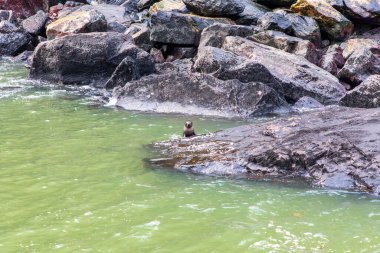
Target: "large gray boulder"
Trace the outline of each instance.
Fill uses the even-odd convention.
[[[322,31],[328,35],[331,40],[335,40],[339,41],[347,39],[353,31],[353,23],[344,16],[339,12],[333,8],[330,4],[323,0],[299,0],[291,6],[291,10],[296,13],[314,18],[318,23]]]
[[[74,34],[83,33],[99,32],[103,32],[107,31],[107,22],[104,15],[96,10],[89,10],[87,11],[76,11],[70,14],[51,23],[47,26],[46,33],[48,39],[53,39],[57,37]]]
[[[366,49],[373,50],[379,50],[380,46],[380,27],[375,29],[374,29],[367,32],[359,36],[355,36],[344,42],[340,45],[343,49],[343,55],[345,59],[350,58],[351,54],[358,50]]]
[[[201,34],[201,38],[200,40],[199,47],[208,46],[216,47],[220,47],[223,45],[224,39],[228,36],[232,36],[247,37],[254,34],[255,32],[255,28],[251,26],[234,25],[224,24],[214,24],[204,29]]]
[[[209,115],[227,117],[235,117],[246,118],[271,113],[278,109],[287,105],[284,99],[275,91],[265,84],[252,82],[248,83],[242,83],[236,80],[223,81],[206,74],[182,72],[177,73],[173,72],[172,73],[157,75],[151,75],[141,78],[140,80],[128,82],[123,88],[118,88],[114,90],[113,99],[116,105],[129,110],[135,110],[152,111],[170,113],[177,113],[203,115]]]
[[[267,122],[247,125],[193,138],[180,138],[154,144],[158,155],[150,161],[156,166],[176,169],[187,172],[211,175],[246,177],[252,179],[280,180],[293,179],[303,179],[312,186],[337,188],[362,191],[380,195],[380,109],[365,109],[327,108],[311,112]]]
[[[257,22],[257,25],[264,30],[274,30],[283,32],[288,33],[292,33],[292,24],[285,14],[284,13],[272,12],[268,12],[259,18]]]
[[[291,13],[287,13],[286,16],[290,21],[292,25],[292,35],[296,37],[311,41],[313,43],[318,47],[321,43],[321,34],[320,29],[318,24],[313,18],[305,16],[303,16]]]
[[[341,103],[342,105],[350,107],[367,108],[373,108],[380,107],[380,75],[373,75],[367,78],[367,79],[354,89],[350,91],[342,98]]]
[[[123,24],[130,21],[129,17],[126,14],[126,7],[114,5],[104,4],[100,4],[96,5],[85,5],[80,7],[66,8],[63,10],[59,12],[59,18],[63,18],[68,15],[72,14],[74,12],[81,12],[96,11],[101,13],[105,18],[108,24],[109,23],[116,22],[122,24]]]
[[[244,10],[242,13],[238,14],[238,18],[236,19],[236,23],[240,25],[256,25],[259,18],[263,16],[266,13],[271,11],[270,9],[264,6],[254,2],[251,0],[242,0],[242,1],[245,6]]]
[[[183,0],[183,1],[188,9],[197,14],[200,15],[212,17],[226,17],[235,16],[243,12],[245,7],[243,3],[239,0],[222,0],[224,1],[216,0]]]
[[[131,44],[126,47],[122,49],[127,56],[118,66],[113,73],[111,77],[106,84],[106,88],[113,88],[117,86],[124,86],[128,82],[132,80],[138,80],[140,77],[151,74],[155,72],[155,68],[154,61],[150,54],[132,44]]]
[[[40,43],[34,51],[30,74],[30,78],[43,80],[51,82],[57,82],[65,84],[92,85],[103,87],[121,61],[128,56],[129,49],[132,43],[130,37],[119,33],[88,33],[71,35]]]
[[[295,101],[304,96],[309,96],[324,104],[329,103],[336,103],[341,97],[345,95],[345,88],[339,83],[338,79],[326,71],[309,62],[305,58],[285,52],[281,50],[254,42],[243,38],[235,37],[227,37],[223,45],[222,49],[253,61],[258,62],[267,68],[271,74],[277,78],[283,86],[285,96],[291,100]]]
[[[197,57],[193,67],[194,70],[200,73],[206,73],[222,80],[231,80],[236,79],[244,83],[253,82],[260,82],[269,86],[282,95],[284,92],[281,84],[265,66],[259,62],[255,61],[251,61],[246,58],[238,56],[230,52],[218,48],[206,46],[199,48]]]
[[[172,12],[166,12],[158,11],[151,16],[151,32],[150,37],[152,41],[157,42],[170,44],[183,45],[198,45],[200,39],[201,33],[203,29],[216,23],[232,24],[233,22],[231,20],[223,18],[211,18],[198,16],[194,15],[184,14]]]
[[[313,63],[317,64],[319,60],[318,57],[318,53],[314,44],[309,41],[287,35],[284,33],[276,31],[265,31],[254,34],[248,38],[256,42],[283,50],[286,52],[301,56]]]
[[[380,74],[380,58],[376,55],[371,52],[371,50],[365,48],[363,49],[354,51],[348,59],[343,67],[338,73],[338,77],[342,80],[346,82],[351,84],[358,85],[366,79],[371,75]]]
[[[24,31],[8,21],[1,21],[0,24],[0,55],[3,55],[14,56],[20,53],[24,50],[25,50],[28,44],[30,43],[31,39],[30,35],[28,34]]]
[[[22,27],[23,27],[25,31],[33,35],[42,35],[46,23],[48,19],[48,14],[42,11],[38,11],[36,14],[22,21]]]
[[[344,7],[342,8],[345,13],[351,18],[366,22],[372,23],[375,24],[380,25],[380,3],[379,1],[369,0],[344,0]]]
[[[150,40],[150,28],[144,24],[136,23],[130,26],[125,32],[125,34],[132,36],[133,39],[135,44],[139,47],[146,51],[150,51],[153,45],[151,44],[153,44]]]

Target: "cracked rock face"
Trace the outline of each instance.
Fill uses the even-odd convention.
[[[155,144],[155,148],[160,151],[161,157],[150,161],[158,166],[178,169],[184,171],[212,175],[243,176],[259,179],[277,179],[302,178],[313,186],[338,188],[363,191],[380,194],[380,122],[380,109],[370,109],[366,110],[339,108],[327,108],[322,110],[263,123],[242,126],[203,136],[193,138],[177,139]]]

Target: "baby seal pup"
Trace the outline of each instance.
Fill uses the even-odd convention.
[[[196,135],[194,130],[193,127],[193,123],[190,121],[186,121],[184,127],[183,133],[183,137],[191,137]]]

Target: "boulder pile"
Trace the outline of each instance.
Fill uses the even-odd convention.
[[[15,0],[0,3],[0,55],[16,56],[26,50],[35,52],[29,58],[31,78],[66,84],[89,85],[113,90],[112,102],[127,109],[162,111],[172,111],[176,112],[221,115],[244,118],[276,112],[288,112],[297,101],[306,97],[324,105],[335,104],[356,107],[378,107],[380,98],[377,84],[380,71],[380,8],[376,1],[326,0],[243,0],[90,0],[86,1],[46,0],[41,5],[30,1]]]

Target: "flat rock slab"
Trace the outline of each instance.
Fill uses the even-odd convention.
[[[245,176],[257,179],[278,179],[301,178],[309,182],[312,186],[348,189],[380,194],[380,109],[350,109],[342,107],[333,107],[299,115],[295,115],[263,123],[247,125],[193,138],[185,138],[156,143],[154,147],[159,150],[161,157],[150,161],[156,166],[173,168],[189,172],[211,175],[238,176]]]

